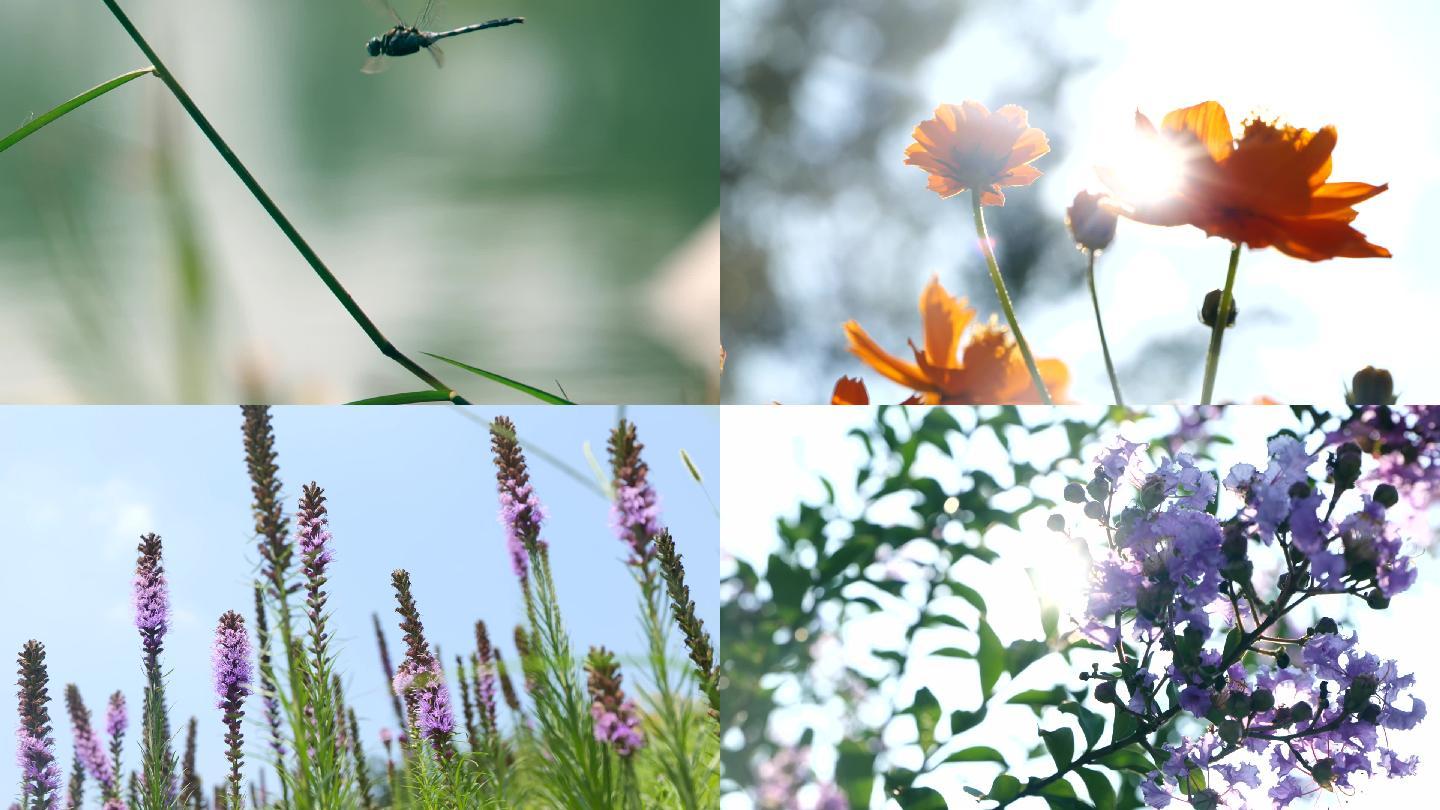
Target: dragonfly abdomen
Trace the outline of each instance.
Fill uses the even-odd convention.
[[[509,17],[495,19],[454,29],[449,31],[427,34],[433,41],[475,31],[506,26],[522,23],[526,20],[522,17]]]

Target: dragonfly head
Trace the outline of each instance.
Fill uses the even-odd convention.
[[[380,56],[382,52],[382,41],[380,37],[372,37],[367,43],[366,48],[369,55],[373,57]]]

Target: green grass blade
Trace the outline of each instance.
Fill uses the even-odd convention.
[[[427,352],[421,353],[474,374],[522,392],[549,404],[570,405],[575,403],[530,385],[464,363],[450,358]]]
[[[399,405],[432,402],[446,402],[450,400],[450,396],[447,392],[431,389],[418,391],[404,392],[379,396],[349,402],[348,405]]]
[[[140,76],[154,73],[154,67],[145,67],[118,76],[87,91],[32,119],[0,141],[0,152],[4,151],[43,127],[71,111]]]

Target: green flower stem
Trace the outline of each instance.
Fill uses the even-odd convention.
[[[4,151],[55,120],[102,95],[141,76],[154,73],[156,69],[147,66],[118,76],[99,85],[61,104],[45,113],[30,120],[0,141],[0,153]]]
[[[451,388],[400,351],[378,328],[308,244],[222,138],[114,0],[103,0],[121,25],[151,62],[155,73],[166,85],[226,162],[251,192],[331,292],[384,356],[388,357],[436,390],[446,393],[449,400],[457,404],[469,403]]]
[[[1089,289],[1095,314],[1096,322],[1104,359],[1116,405],[1120,406],[1124,405],[1117,376],[1108,345],[1101,316],[1101,311],[1096,290],[1095,273],[1096,251],[1092,250],[1086,250],[1088,257],[1087,276]]]
[[[1233,305],[1233,291],[1241,248],[1241,244],[1235,243],[1231,252],[1227,274],[1214,324],[1208,349],[1202,391],[1201,404],[1207,405],[1211,404],[1214,386],[1222,344],[1223,336]]]
[[[986,261],[990,275],[1007,320],[1034,384],[1043,403],[1051,406],[1053,402],[1041,376],[1031,351],[1020,329],[1016,315],[998,266],[988,234],[984,219],[981,199],[982,189],[972,189],[971,194],[975,226]]]

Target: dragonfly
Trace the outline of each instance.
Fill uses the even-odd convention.
[[[525,21],[523,17],[504,17],[440,32],[422,30],[429,23],[436,4],[435,0],[428,0],[424,9],[413,24],[407,25],[390,4],[389,0],[379,0],[395,19],[396,25],[382,35],[370,39],[365,46],[369,56],[361,70],[366,73],[377,73],[385,69],[389,62],[384,57],[397,57],[413,54],[424,48],[432,57],[438,67],[443,67],[444,55],[437,43],[443,39],[471,32],[519,24]]]

